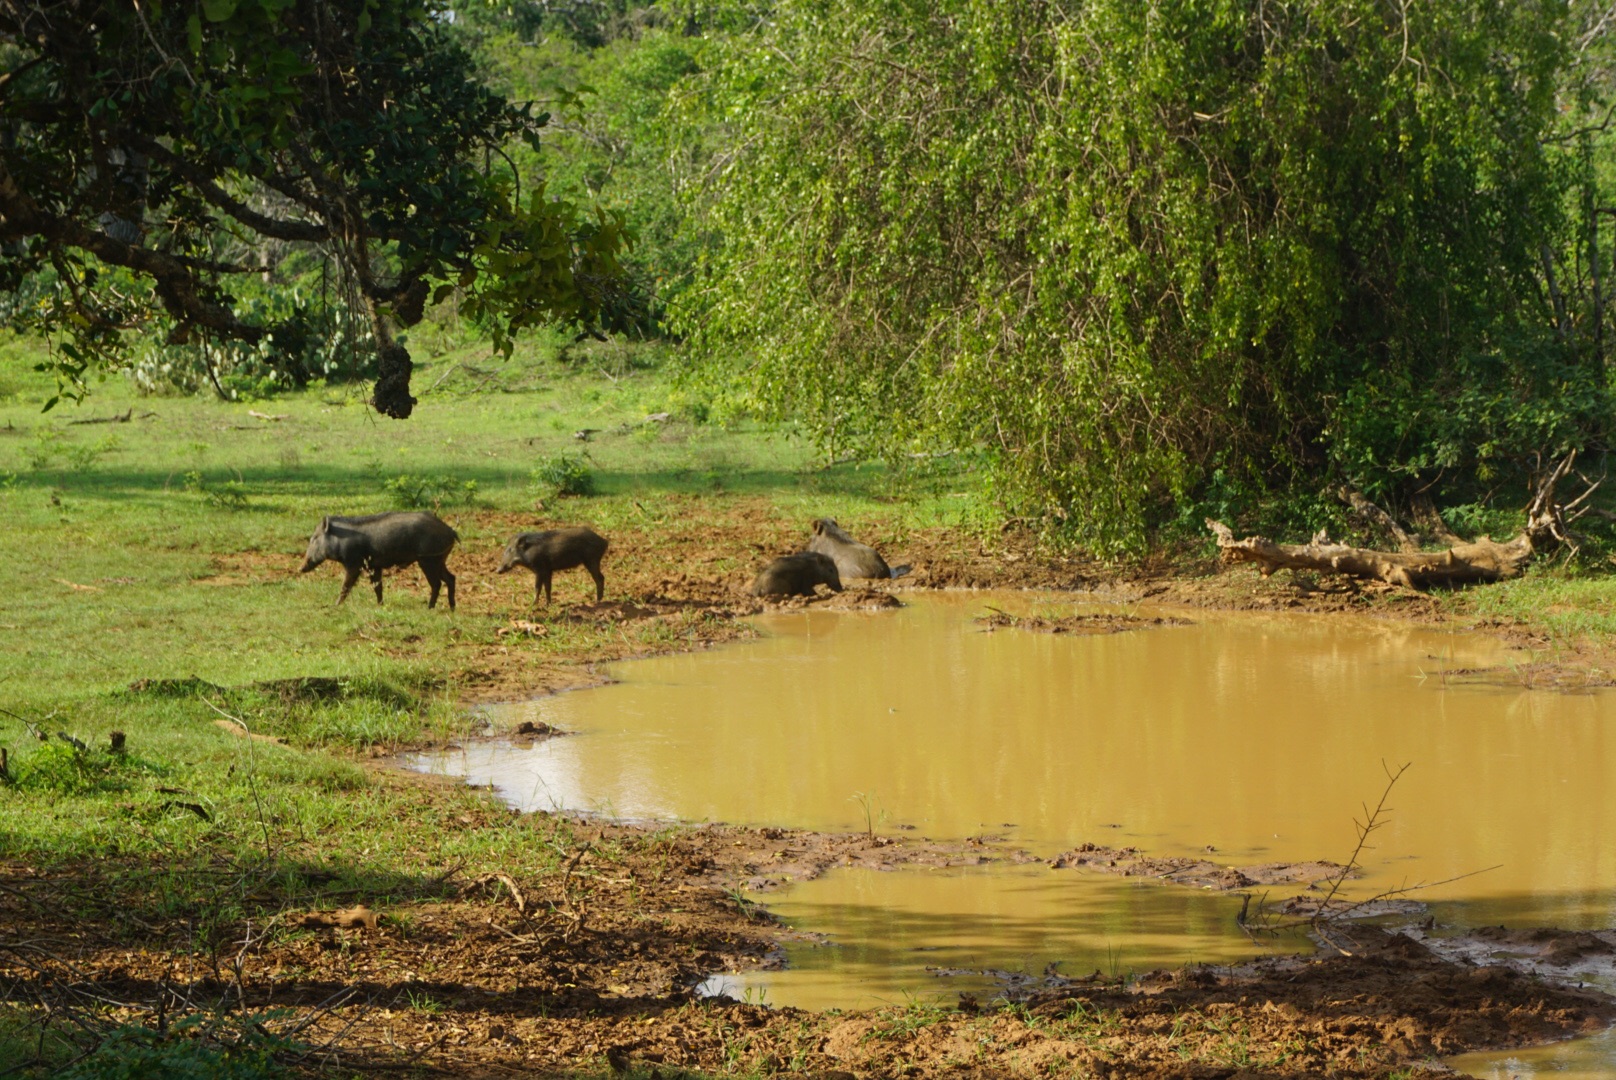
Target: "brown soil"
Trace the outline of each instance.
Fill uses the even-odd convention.
[[[1592,991],[1560,987],[1492,954],[1537,950],[1585,958],[1611,946],[1601,937],[1482,941],[1470,949],[1354,925],[1331,933],[1352,955],[1262,961],[1232,969],[1193,967],[1122,982],[1062,979],[1010,1010],[963,998],[957,1008],[814,1014],[693,998],[692,987],[711,973],[777,963],[783,930],[737,890],[757,895],[837,866],[959,865],[1029,857],[994,844],[716,826],[655,830],[487,809],[458,818],[464,829],[510,831],[512,852],[541,852],[558,827],[585,837],[564,873],[517,856],[503,873],[464,880],[454,866],[313,911],[268,886],[254,898],[281,914],[220,930],[210,946],[190,923],[131,923],[109,907],[120,868],[112,858],[46,876],[23,864],[0,865],[0,925],[29,951],[0,945],[0,980],[48,998],[53,986],[93,986],[100,1002],[153,1002],[166,993],[261,1008],[286,1007],[312,1019],[301,1040],[332,1043],[326,1065],[485,1077],[590,1069],[673,1080],[683,1071],[834,1076],[1054,1075],[1169,1077],[1371,1077],[1468,1049],[1516,1045],[1590,1031],[1616,1019],[1616,1001]],[[871,529],[858,534],[913,574],[836,594],[765,605],[744,591],[763,562],[804,546],[806,523],[779,521],[759,499],[692,499],[661,504],[662,519],[612,531],[605,602],[597,604],[582,572],[557,575],[555,605],[534,608],[531,576],[490,572],[505,537],[538,524],[526,515],[469,512],[478,539],[457,551],[453,564],[490,569],[461,576],[459,620],[489,630],[465,635],[447,659],[457,688],[470,700],[516,699],[604,680],[592,664],[664,649],[694,649],[752,634],[743,617],[771,608],[895,606],[905,591],[932,587],[1077,589],[1095,600],[1248,609],[1367,612],[1401,619],[1440,620],[1443,609],[1430,597],[1378,585],[1267,581],[1248,571],[1213,575],[1209,566],[1146,567],[1123,573],[1086,560],[1038,554],[1031,537],[1010,531],[985,542],[942,530]],[[1136,851],[1089,848],[1060,857],[1055,865],[1148,876],[1202,888],[1314,882],[1339,871],[1332,863],[1226,868],[1211,860],[1153,859]],[[296,572],[296,551],[220,556],[207,584],[254,584]],[[578,624],[620,629],[659,624],[671,631],[645,646],[624,633],[590,635],[589,657],[535,652],[534,643]],[[441,781],[378,769],[377,783],[409,787],[425,812],[460,797]],[[1010,620],[1022,629],[1107,632],[1157,623],[1111,618],[1079,621]],[[424,601],[424,583],[413,569],[389,577],[389,599]]]
[[[1157,617],[1144,617],[1115,613],[1083,614],[1051,618],[1032,616],[1016,616],[995,610],[992,614],[976,618],[975,622],[986,631],[1009,628],[1054,634],[1092,635],[1118,633],[1139,629],[1191,625],[1189,620],[1171,616]]]
[[[1208,859],[1150,856],[1136,848],[1113,848],[1091,844],[1084,845],[1056,856],[1048,863],[1053,869],[1081,868],[1130,877],[1150,877],[1176,884],[1221,891],[1285,884],[1304,884],[1309,886],[1338,877],[1345,868],[1340,864],[1324,861],[1266,863],[1232,867]]]
[[[1375,1077],[1443,1055],[1588,1033],[1616,1019],[1616,1001],[1593,991],[1557,986],[1518,966],[1442,958],[1421,942],[1366,926],[1338,927],[1336,941],[1352,955],[1264,960],[1231,968],[1193,967],[1126,980],[1049,978],[1010,1011],[962,995],[957,1006],[817,1014],[695,998],[690,988],[712,972],[776,963],[780,929],[732,890],[736,882],[760,891],[837,866],[961,865],[1026,856],[989,845],[713,826],[659,833],[595,824],[566,878],[521,870],[462,881],[451,868],[423,885],[414,899],[285,913],[255,928],[245,949],[237,926],[212,948],[188,925],[133,927],[98,909],[118,868],[103,862],[44,877],[21,865],[0,866],[0,919],[26,950],[0,947],[0,973],[16,991],[93,985],[99,1002],[225,1002],[310,1019],[300,1038],[318,1044],[333,1040],[327,1065],[368,1070],[413,1067],[435,1074],[480,1077],[580,1070],[677,1077],[684,1071],[914,1077],[1047,1075],[1051,1070],[1115,1077]],[[1471,945],[1579,958],[1612,950],[1596,935],[1500,932],[1480,934]],[[463,820],[466,828],[532,831],[535,850],[552,822],[536,814]],[[416,785],[423,799],[443,798],[448,785],[385,775],[380,782]]]

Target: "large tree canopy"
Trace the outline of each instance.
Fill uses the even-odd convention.
[[[241,284],[293,253],[315,247],[341,267],[373,327],[380,365],[372,403],[390,417],[410,415],[410,357],[395,332],[420,320],[427,299],[457,291],[461,310],[506,346],[513,330],[540,323],[571,322],[593,331],[613,308],[623,230],[612,216],[582,214],[531,183],[525,191],[503,153],[514,139],[536,146],[547,116],[507,102],[477,81],[471,60],[450,36],[448,9],[423,0],[0,0],[0,295],[25,298],[7,312],[13,325],[58,336],[58,369],[70,394],[94,365],[115,360],[128,332],[160,331],[177,344],[202,336],[268,344],[270,355],[297,353],[306,322],[255,318],[240,301]]]
[[[1016,510],[1070,521],[1091,542],[1129,546],[1187,498],[1347,480],[1376,495],[1486,481],[1534,452],[1561,452],[1602,436],[1608,422],[1599,233],[1583,118],[1592,112],[1572,77],[1577,28],[1556,0],[1464,0],[1414,5],[1367,0],[1025,0],[986,5],[969,0],[784,0],[709,76],[713,109],[737,128],[713,217],[724,244],[684,315],[714,363],[734,354],[762,406],[807,421],[828,443],[900,454],[940,443],[983,448],[997,489]]]

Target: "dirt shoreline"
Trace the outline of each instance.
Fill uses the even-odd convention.
[[[134,1000],[180,984],[198,997],[231,991],[243,1008],[288,1008],[314,1018],[299,1038],[336,1037],[327,1064],[364,1069],[410,1068],[459,1076],[506,1076],[530,1070],[610,1072],[671,1079],[683,1072],[937,1078],[946,1074],[1143,1076],[1383,1076],[1397,1069],[1434,1069],[1430,1057],[1589,1033],[1616,1020],[1616,998],[1555,983],[1552,971],[1528,971],[1369,927],[1353,927],[1353,955],[1260,961],[1231,968],[1194,967],[1116,982],[1075,979],[1006,1008],[964,998],[955,1006],[817,1014],[694,997],[692,988],[710,974],[777,964],[784,930],[751,897],[838,867],[953,866],[1034,861],[1029,854],[998,843],[726,826],[652,827],[508,812],[490,802],[461,827],[509,835],[512,851],[536,849],[566,832],[572,861],[563,875],[514,858],[503,874],[464,880],[453,867],[433,869],[418,886],[345,899],[371,905],[375,923],[261,935],[231,976],[196,966],[193,928],[153,924],[134,936],[64,925],[60,911],[92,908],[118,870],[115,859],[47,874],[23,863],[0,866],[0,915],[17,937],[60,944],[50,965],[29,967],[0,952],[0,976],[26,985],[64,979],[88,981],[114,1000]],[[527,698],[607,682],[598,665],[658,653],[706,648],[755,634],[743,617],[769,609],[894,607],[906,592],[945,588],[1060,589],[1093,601],[1231,610],[1341,612],[1483,630],[1529,648],[1520,627],[1463,624],[1432,598],[1383,586],[1291,584],[1242,571],[1213,575],[1210,565],[1145,567],[1123,572],[1085,560],[1038,554],[1031,537],[1006,532],[988,545],[941,529],[860,535],[915,567],[910,578],[859,586],[832,598],[765,604],[744,594],[752,573],[766,558],[801,546],[800,531],[739,500],[702,507],[703,524],[683,532],[616,530],[604,603],[574,603],[583,587],[561,574],[553,608],[532,610],[530,578],[466,579],[457,616],[468,631],[443,661],[447,689],[469,704]],[[1211,859],[1167,866],[1126,850],[1063,864],[1118,873],[1106,860],[1173,882],[1236,889],[1264,880],[1255,868],[1226,868]],[[218,557],[215,582],[252,583],[288,573],[293,554],[260,552]],[[372,758],[374,783],[408,788],[426,811],[449,798],[454,782],[389,768]],[[524,515],[476,512],[476,535],[493,538],[532,524]],[[541,649],[570,625],[596,630],[587,655]],[[1023,629],[1123,632],[1137,625],[1126,620]],[[1334,868],[1311,863],[1268,879],[1304,883]],[[413,571],[389,580],[395,596],[425,592]],[[492,563],[493,539],[467,545],[469,561]],[[334,995],[357,989],[358,998],[332,1006]],[[294,926],[290,909],[270,921]]]

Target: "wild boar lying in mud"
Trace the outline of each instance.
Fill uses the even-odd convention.
[[[861,578],[896,578],[910,572],[911,567],[906,564],[893,568],[870,546],[857,541],[839,527],[835,519],[823,518],[813,522],[813,534],[807,550],[829,556],[834,562],[842,579]]]
[[[777,558],[768,564],[756,577],[750,591],[752,596],[813,596],[817,584],[827,584],[833,591],[842,592],[842,586],[836,565],[828,556],[813,552],[803,552]]]
[[[370,515],[325,517],[310,539],[301,573],[309,572],[326,560],[342,563],[347,572],[337,603],[345,601],[363,570],[369,574],[379,605],[383,597],[382,573],[385,569],[418,563],[430,586],[429,607],[435,607],[441,585],[446,584],[449,609],[454,610],[456,577],[447,570],[445,560],[459,538],[456,532],[433,514],[424,512],[392,512]]]
[[[535,574],[535,605],[542,588],[547,605],[552,599],[552,576],[555,571],[583,566],[596,583],[597,603],[604,597],[604,578],[599,564],[608,548],[608,540],[587,527],[571,527],[562,529],[522,533],[511,540],[504,550],[497,572],[503,574],[519,565],[527,567]]]

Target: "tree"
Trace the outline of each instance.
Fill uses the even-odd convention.
[[[801,417],[831,445],[897,454],[940,444],[981,447],[1008,509],[1059,522],[1100,547],[1133,547],[1186,501],[1350,483],[1372,496],[1490,484],[1535,452],[1555,456],[1602,439],[1611,425],[1596,294],[1570,288],[1593,279],[1577,208],[1589,176],[1561,125],[1586,115],[1567,44],[1575,29],[1557,0],[1463,0],[1418,6],[1371,0],[1016,0],[986,5],[964,0],[787,0],[711,69],[713,108],[738,127],[710,221],[724,242],[682,316],[713,364],[733,354],[759,403],[779,415]]]
[[[536,148],[548,117],[504,100],[475,79],[472,60],[450,35],[451,10],[430,0],[0,0],[0,295],[29,297],[8,311],[12,326],[61,337],[56,365],[66,395],[81,394],[87,370],[115,363],[129,333],[159,330],[175,344],[203,337],[270,344],[272,355],[295,356],[307,322],[252,319],[239,300],[244,282],[272,273],[290,255],[314,248],[336,259],[374,328],[378,363],[373,405],[390,417],[410,415],[410,357],[397,332],[420,321],[426,302],[456,295],[462,311],[508,350],[513,331],[540,323],[571,322],[597,334],[612,310],[625,234],[619,219],[550,199],[541,183],[524,191],[505,154],[514,139]]]

